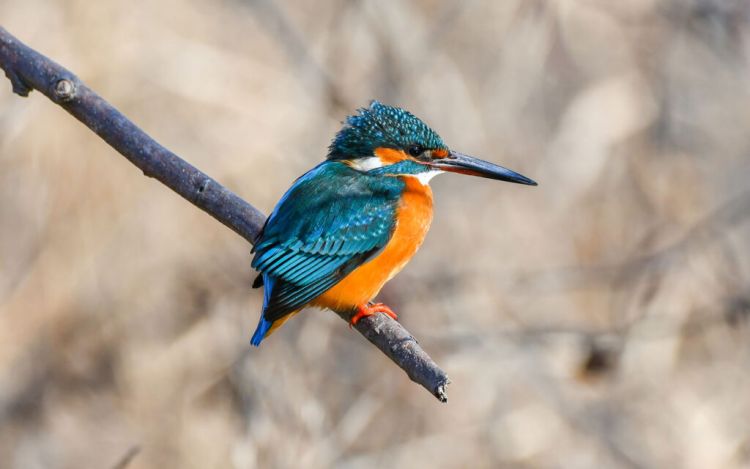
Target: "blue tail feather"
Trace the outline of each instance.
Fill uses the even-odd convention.
[[[258,347],[264,338],[266,334],[271,327],[272,326],[272,322],[265,319],[262,315],[254,334],[251,339],[251,345]]]
[[[265,311],[270,297],[270,293],[272,290],[276,280],[267,275],[263,274],[264,296],[263,312],[262,313],[257,327],[251,339],[251,345],[258,347],[266,335],[266,334],[272,326],[272,322],[265,319]]]

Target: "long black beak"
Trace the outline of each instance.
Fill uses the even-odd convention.
[[[428,164],[436,169],[444,171],[470,175],[528,185],[537,186],[536,182],[522,175],[511,170],[489,162],[463,154],[454,151],[450,151],[447,157],[433,160]]]

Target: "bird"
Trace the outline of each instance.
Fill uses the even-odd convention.
[[[355,325],[363,317],[381,312],[397,320],[397,315],[385,304],[372,302],[382,287],[402,269],[417,251],[429,229],[433,214],[433,196],[428,182],[437,174],[449,172],[535,186],[536,182],[512,170],[449,149],[438,134],[420,119],[404,109],[372,101],[369,106],[348,117],[330,145],[326,159],[296,180],[278,202],[255,241],[251,266],[259,272],[252,288],[264,287],[261,317],[250,343],[256,346],[306,306],[327,308],[350,318],[350,325]]]

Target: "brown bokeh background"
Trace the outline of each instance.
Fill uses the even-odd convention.
[[[331,313],[312,310],[298,316],[256,350],[247,344],[260,312],[261,292],[251,289],[250,247],[235,234],[136,169],[92,133],[38,93],[25,100],[11,94],[7,79],[0,89],[0,468],[496,467],[737,468],[750,466],[750,232],[745,222],[750,214],[750,4],[741,0],[574,0],[436,1],[174,1],[0,0],[0,23],[26,43],[69,68],[154,137],[267,213],[293,180],[324,157],[327,145],[345,116],[374,98],[407,108],[433,126],[452,147],[514,168],[540,182],[536,189],[447,174],[433,181],[437,217],[417,258],[380,294],[453,380],[448,405],[440,404]]]

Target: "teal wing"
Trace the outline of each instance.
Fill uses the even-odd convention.
[[[358,266],[369,260],[387,244],[395,228],[396,208],[404,184],[397,178],[367,176],[339,162],[325,162],[298,179],[281,200],[270,217],[254,248],[255,255],[251,265],[261,273],[265,291],[262,319],[271,323],[302,307],[332,287]]]

